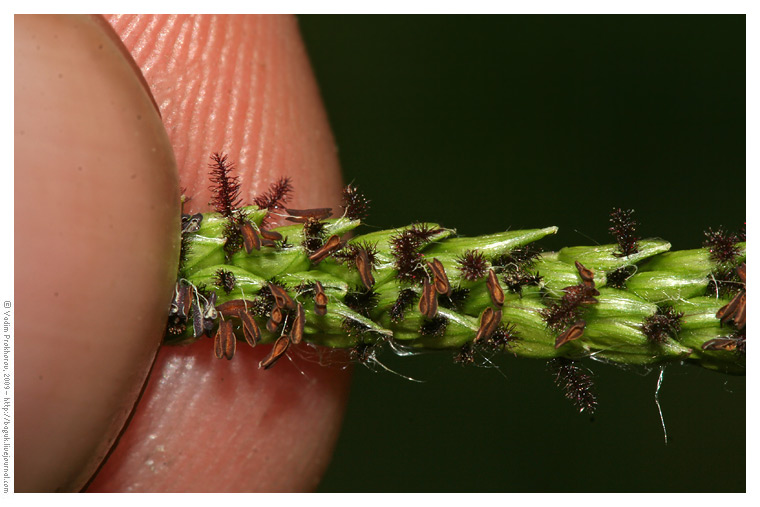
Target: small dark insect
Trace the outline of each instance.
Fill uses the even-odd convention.
[[[736,339],[730,338],[717,338],[706,341],[701,347],[703,350],[720,351],[732,351],[736,350],[738,344]]]
[[[276,306],[283,309],[291,310],[295,309],[295,302],[285,290],[285,289],[270,282],[268,284],[269,289],[275,300]]]
[[[330,217],[332,214],[332,208],[299,209],[285,208],[285,211],[292,216],[286,217],[286,220],[298,223],[304,223],[309,219],[323,220]]]
[[[437,294],[434,288],[429,282],[427,278],[423,278],[423,288],[421,297],[418,306],[420,312],[429,319],[433,319],[437,313],[438,309]]]
[[[305,322],[305,314],[304,309],[301,303],[299,302],[296,309],[296,316],[293,325],[291,333],[291,340],[294,345],[298,345],[302,341]]]
[[[315,293],[314,297],[315,305],[315,313],[320,316],[324,316],[327,312],[327,305],[328,299],[324,291],[322,284],[316,280],[314,288]]]
[[[556,338],[555,345],[555,349],[559,348],[570,341],[576,340],[582,337],[585,329],[586,323],[584,320],[579,320],[571,326],[560,335]]]
[[[226,317],[236,316],[240,312],[247,312],[247,306],[249,305],[253,306],[256,302],[240,299],[230,300],[220,304],[216,307],[217,311]]]
[[[358,248],[355,257],[355,263],[363,284],[367,289],[371,289],[376,283],[371,271],[371,266],[367,250],[364,248]]]
[[[317,264],[323,260],[341,247],[342,243],[340,237],[336,235],[332,235],[325,243],[325,244],[309,256],[309,260],[315,264]]]
[[[266,240],[273,241],[282,241],[283,238],[281,234],[275,231],[272,231],[261,228],[259,228],[259,232],[262,238]]]
[[[261,241],[258,234],[253,227],[249,222],[244,222],[240,228],[241,233],[243,238],[243,243],[246,253],[250,254],[254,250],[260,250],[261,246]]]
[[[575,264],[583,283],[586,287],[595,288],[594,276],[594,272],[584,266],[578,261],[576,259]]]
[[[214,348],[216,357],[220,360],[223,356],[230,361],[234,356],[236,348],[236,339],[232,327],[232,322],[223,320],[219,323],[219,327],[214,340]]]
[[[502,307],[504,303],[504,294],[503,290],[500,285],[496,275],[493,269],[489,269],[488,276],[486,284],[493,303],[498,306]]]
[[[241,320],[245,340],[251,347],[255,347],[261,338],[261,332],[259,326],[250,314],[245,311],[239,311],[237,315]]]
[[[271,351],[259,364],[259,368],[268,369],[274,365],[287,351],[291,342],[289,335],[283,334],[275,342]]]
[[[486,274],[488,264],[483,254],[476,250],[470,250],[465,252],[462,256],[457,259],[462,277],[469,281],[474,281],[483,278]]]
[[[484,310],[481,316],[479,329],[472,343],[477,343],[481,341],[488,341],[494,333],[501,322],[502,316],[502,310],[493,310],[490,306]]]
[[[451,286],[443,265],[438,259],[433,259],[432,262],[428,262],[427,264],[434,276],[434,285],[436,292],[442,295],[450,296],[452,291]]]

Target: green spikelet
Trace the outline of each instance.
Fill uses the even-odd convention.
[[[746,243],[733,244],[734,257],[715,259],[709,248],[671,252],[669,242],[659,239],[634,239],[630,230],[625,233],[627,255],[621,254],[622,244],[567,248],[539,254],[533,243],[558,232],[556,227],[504,232],[469,238],[433,223],[419,223],[406,227],[347,237],[361,222],[359,214],[352,212],[352,202],[359,202],[365,214],[368,201],[350,186],[342,218],[308,216],[309,210],[291,210],[300,223],[267,231],[262,227],[271,211],[253,206],[236,209],[233,217],[244,217],[263,240],[259,249],[228,248],[229,219],[219,213],[203,213],[200,225],[183,231],[184,256],[165,340],[167,344],[181,344],[216,335],[220,319],[232,319],[235,336],[251,343],[272,343],[284,336],[294,342],[303,341],[319,346],[345,348],[392,345],[394,349],[460,349],[460,360],[477,347],[501,350],[523,357],[574,360],[587,357],[622,364],[649,364],[678,360],[729,373],[745,373],[744,282],[729,281],[741,292],[707,297],[708,285],[723,286],[715,277],[721,273],[735,274],[746,258]],[[240,312],[248,313],[260,330],[259,340],[249,340]],[[283,288],[293,303],[284,303],[273,293],[272,285]],[[218,289],[220,269],[233,281],[223,290]]]

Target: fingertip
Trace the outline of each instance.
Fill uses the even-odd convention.
[[[179,216],[178,186],[171,148],[152,100],[117,41],[102,22],[88,16],[15,16],[15,260],[18,340],[16,350],[16,491],[67,491],[80,489],[114,441],[136,399],[158,347],[177,263]]]

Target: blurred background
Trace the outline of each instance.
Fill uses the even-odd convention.
[[[407,225],[414,220],[436,221],[467,236],[512,229],[558,226],[560,233],[539,243],[546,249],[610,242],[608,217],[612,207],[635,208],[642,236],[667,238],[676,250],[701,247],[707,226],[739,230],[745,222],[745,16],[694,16],[299,16],[299,22],[335,134],[346,181],[354,181],[373,200],[369,226],[383,228]],[[676,364],[666,368],[660,399],[670,441],[666,447],[654,397],[659,369],[621,368],[592,362],[599,403],[596,415],[579,415],[556,387],[543,361],[497,356],[495,368],[459,367],[448,352],[400,359],[387,352],[379,359],[401,374],[427,381],[419,384],[390,373],[357,367],[345,424],[320,492],[584,492],[745,491],[745,379]]]

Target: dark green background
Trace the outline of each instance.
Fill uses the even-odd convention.
[[[559,225],[560,234],[541,243],[546,248],[610,242],[607,213],[614,207],[635,208],[643,237],[666,237],[676,249],[701,247],[704,228],[723,225],[738,231],[745,219],[745,17],[735,16],[301,16],[300,24],[335,134],[346,180],[356,182],[374,200],[369,225],[380,227],[403,226],[416,219],[435,221],[469,235],[512,229]],[[600,404],[596,416],[578,415],[555,387],[543,361],[498,357],[499,370],[453,365],[449,353],[397,359],[387,352],[380,358],[402,374],[427,380],[423,385],[358,366],[343,432],[320,491],[741,491],[745,489],[745,379],[677,365],[668,367],[660,397],[671,442],[665,447],[654,398],[658,370],[626,369],[590,362],[596,376]]]

